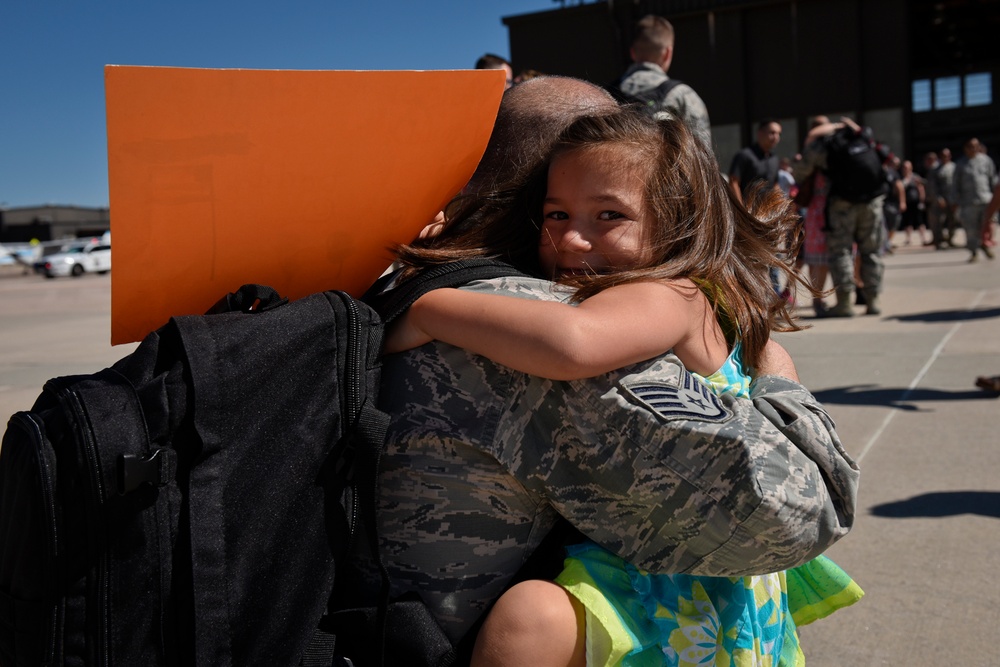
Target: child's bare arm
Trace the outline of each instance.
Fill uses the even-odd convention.
[[[520,371],[554,379],[568,380],[589,377],[662,354],[702,329],[701,313],[703,298],[697,288],[654,282],[641,282],[609,288],[575,306],[554,302],[537,301],[451,289],[433,291],[420,299],[389,336],[387,352],[401,351],[434,339],[461,347]]]

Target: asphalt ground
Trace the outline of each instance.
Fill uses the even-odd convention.
[[[973,385],[977,375],[1000,375],[1000,260],[967,264],[968,251],[901,247],[887,259],[881,315],[841,319],[814,319],[805,302],[799,309],[808,331],[778,336],[795,359],[802,381],[828,406],[845,446],[863,469],[859,508],[854,531],[828,552],[867,591],[864,600],[800,630],[809,667],[880,666],[1000,666],[1000,656],[993,643],[1000,630],[1000,489],[1000,439],[997,420],[1000,398]],[[110,276],[49,280],[5,268],[0,275],[0,419],[30,406],[46,378],[97,371],[131,351],[136,345],[110,346]]]

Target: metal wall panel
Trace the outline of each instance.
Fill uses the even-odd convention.
[[[584,78],[602,85],[616,78],[629,65],[628,46],[635,20],[650,12],[665,16],[675,25],[675,57],[669,74],[693,86],[707,103],[713,127],[725,128],[726,146],[718,153],[729,153],[736,126],[744,144],[750,141],[756,122],[763,117],[795,119],[796,130],[786,126],[779,153],[799,145],[812,116],[837,110],[864,122],[866,114],[882,125],[887,117],[899,120],[893,131],[896,152],[909,157],[947,145],[957,153],[966,137],[976,135],[996,151],[1000,148],[1000,115],[997,101],[987,106],[918,113],[911,112],[911,83],[914,78],[964,74],[973,71],[993,72],[994,101],[1000,81],[1000,50],[994,47],[1000,24],[1000,0],[639,0],[632,2],[598,2],[506,19],[515,65]],[[728,166],[729,155],[720,155],[720,161]]]

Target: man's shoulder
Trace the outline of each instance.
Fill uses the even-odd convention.
[[[675,79],[669,79],[672,85],[664,96],[662,103],[664,107],[679,108],[687,109],[692,113],[707,113],[707,106],[694,88],[688,84]]]
[[[700,96],[694,88],[688,83],[676,79],[670,78],[672,85],[665,98],[671,98],[675,97],[680,98],[695,99],[702,101]]]
[[[618,89],[627,94],[633,94],[637,92],[646,91],[657,87],[670,79],[663,70],[653,63],[637,62],[628,68],[618,81]]]
[[[977,168],[985,172],[993,172],[996,168],[996,164],[990,156],[986,154],[981,153],[976,155],[974,159],[976,163]]]
[[[638,75],[647,78],[655,78],[661,80],[669,78],[665,71],[661,67],[654,63],[650,62],[641,61],[635,62],[627,68],[619,79],[624,80]]]
[[[759,163],[765,159],[763,152],[756,144],[743,147],[736,153],[736,159],[744,163],[748,162],[755,163]]]
[[[704,101],[692,87],[684,83],[680,83],[668,92],[661,103],[661,108],[675,114],[685,120],[710,145],[710,125],[708,109]]]

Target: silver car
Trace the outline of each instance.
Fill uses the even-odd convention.
[[[59,276],[71,276],[78,277],[87,272],[102,274],[108,273],[111,269],[111,252],[110,245],[98,243],[68,246],[64,251],[43,258],[42,269],[46,278],[53,278]]]

